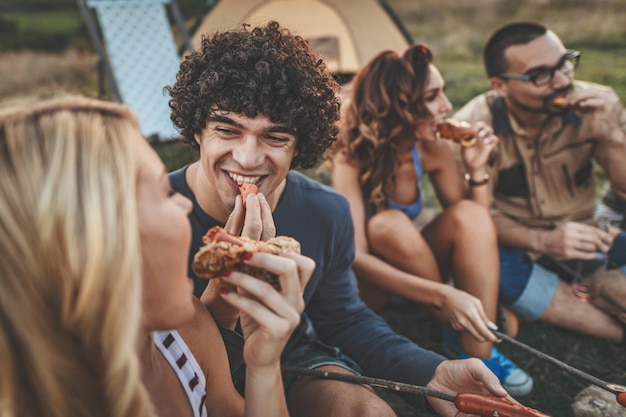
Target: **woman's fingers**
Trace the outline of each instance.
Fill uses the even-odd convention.
[[[286,254],[278,256],[264,253],[255,253],[252,258],[246,261],[247,264],[273,273],[277,275],[281,286],[281,292],[284,296],[297,311],[301,312],[304,308],[303,293],[306,285],[315,267],[315,263],[309,258],[301,255],[293,254]]]
[[[482,304],[474,306],[473,310],[468,312],[456,321],[456,325],[452,325],[455,330],[464,330],[471,334],[475,339],[481,342],[489,341],[493,343],[499,342],[497,338],[490,329],[489,324],[491,323],[482,308]]]
[[[298,305],[293,306],[293,301],[284,298],[282,294],[278,292],[270,285],[267,282],[239,272],[232,272],[227,276],[223,276],[222,279],[225,283],[233,285],[238,288],[236,292],[239,296],[259,303],[267,310],[278,316],[289,316],[292,311],[297,313]],[[299,304],[297,300],[294,304]]]
[[[466,331],[467,331],[477,340],[482,342],[486,341],[486,339],[483,335],[481,331],[481,323],[473,320],[469,320],[469,321],[465,327]]]
[[[314,260],[306,256],[293,253],[286,253],[281,255],[281,256],[292,260],[296,263],[298,279],[299,284],[300,292],[303,293],[305,288],[313,273],[315,269],[316,265]]]
[[[246,315],[260,326],[266,329],[277,338],[282,338],[288,335],[296,327],[300,320],[300,314],[293,309],[285,302],[270,302],[271,308],[268,305],[266,297],[258,298],[251,298],[249,293],[244,292],[240,293],[234,292],[222,293],[223,298],[232,305],[240,310],[242,315]],[[269,285],[262,282],[260,283],[267,285],[266,293],[277,292]]]
[[[281,287],[281,293],[276,292],[264,282],[244,274],[234,272],[223,280],[245,290],[258,299],[263,301],[270,309],[275,309],[279,302],[284,302],[300,314],[304,309],[303,291],[315,267],[315,263],[308,257],[292,254],[281,256],[264,253],[253,253],[250,258],[245,261],[248,265],[273,273],[277,276]],[[268,292],[268,288],[273,291]]]

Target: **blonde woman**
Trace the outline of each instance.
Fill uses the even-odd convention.
[[[240,309],[246,342],[245,353],[249,376],[245,402],[232,385],[224,346],[214,321],[202,304],[192,297],[192,284],[185,274],[190,231],[187,215],[191,206],[189,200],[171,191],[164,165],[142,137],[135,119],[123,106],[77,97],[64,97],[28,107],[7,110],[0,114],[0,362],[0,416],[199,416],[206,415],[287,416],[279,365],[280,352],[298,322],[303,303],[300,293],[314,266],[308,258],[256,254],[248,262],[279,274],[283,289],[280,294],[262,282],[234,271],[223,278],[238,288],[238,292],[224,292],[223,298]],[[187,364],[171,362],[172,347],[186,354]]]

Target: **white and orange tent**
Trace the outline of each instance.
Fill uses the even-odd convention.
[[[310,41],[325,60],[331,71],[337,74],[354,74],[370,59],[379,52],[385,49],[393,49],[402,50],[412,43],[410,37],[385,1],[371,0],[221,0],[214,5],[204,17],[192,36],[192,44],[197,48],[203,35],[210,35],[216,31],[238,28],[243,24],[259,25],[274,20]]]

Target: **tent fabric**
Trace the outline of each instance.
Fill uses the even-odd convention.
[[[403,50],[410,45],[402,30],[377,0],[221,0],[207,14],[192,37],[192,43],[197,49],[203,35],[210,35],[218,31],[239,28],[242,24],[261,25],[271,20],[276,20],[283,26],[304,37],[317,49],[327,63],[330,70],[336,73],[354,74],[379,52],[385,49]]]

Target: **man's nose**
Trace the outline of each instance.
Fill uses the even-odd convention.
[[[256,167],[263,162],[264,156],[260,147],[258,137],[252,134],[250,135],[246,135],[236,145],[232,152],[233,158],[241,167],[251,169]]]

